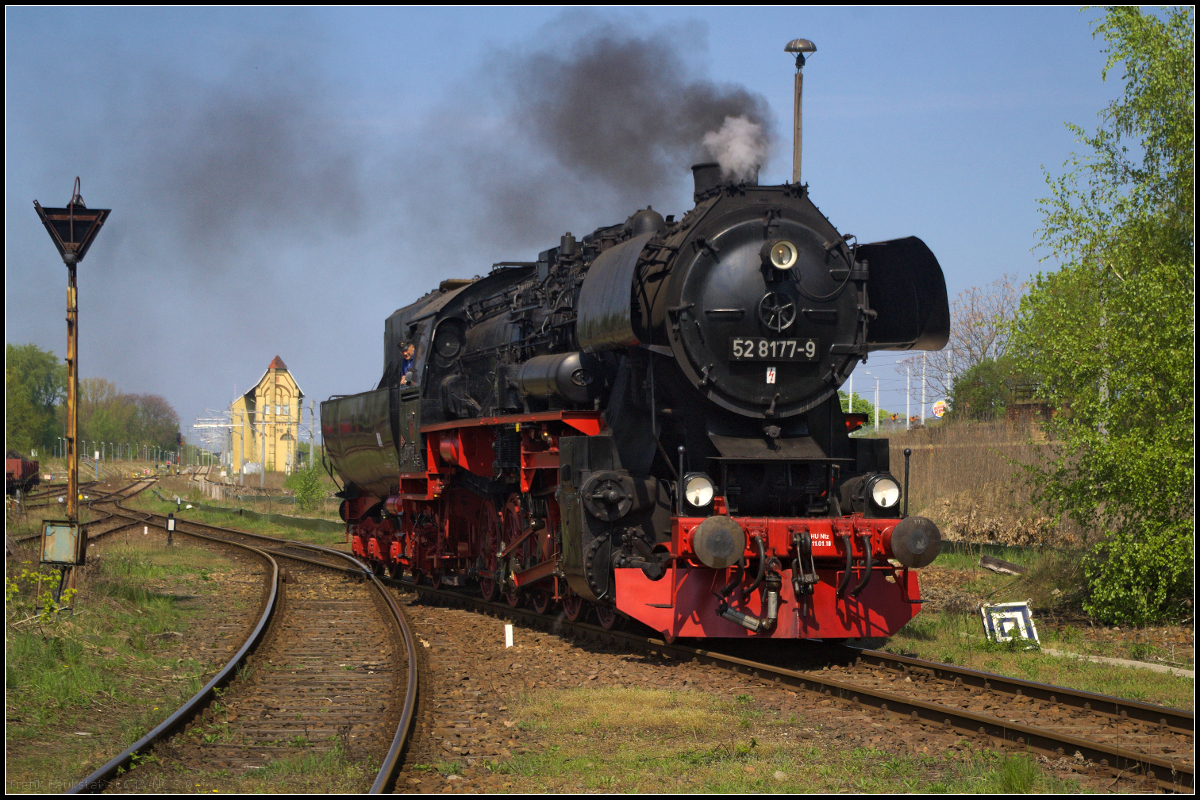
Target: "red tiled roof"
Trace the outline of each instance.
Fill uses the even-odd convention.
[[[273,360],[270,364],[268,368],[270,370],[278,369],[279,370],[287,370],[287,367],[278,355],[276,355]]]

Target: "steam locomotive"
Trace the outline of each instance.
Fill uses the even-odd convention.
[[[341,512],[353,550],[381,572],[480,592],[484,597],[576,619],[591,612],[605,628],[631,617],[668,637],[852,638],[890,636],[915,615],[921,603],[917,573],[937,556],[941,536],[933,522],[901,512],[901,484],[891,470],[887,440],[851,437],[867,416],[842,412],[837,391],[857,363],[874,350],[941,349],[949,335],[949,315],[944,277],[934,254],[916,237],[864,244],[836,230],[801,185],[759,186],[756,178],[732,182],[715,163],[694,166],[695,206],[678,220],[649,208],[578,239],[569,232],[532,262],[498,262],[485,277],[447,281],[385,321],[383,375],[375,390],[322,403],[322,430],[332,466],[343,482]],[[411,366],[402,353],[415,344]]]

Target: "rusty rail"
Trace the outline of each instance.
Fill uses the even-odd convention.
[[[243,645],[229,662],[198,692],[163,722],[111,760],[71,788],[67,794],[99,792],[121,772],[128,769],[135,755],[139,754],[155,743],[169,736],[189,722],[215,695],[215,690],[229,682],[237,669],[241,666],[261,640],[276,611],[279,586],[279,566],[269,554],[247,545],[224,542],[249,550],[266,559],[272,568],[273,574],[263,612],[257,624]]]
[[[293,559],[328,569],[338,569],[367,577],[386,604],[403,640],[407,659],[406,693],[396,731],[369,793],[376,794],[384,792],[392,785],[399,770],[403,754],[414,730],[416,705],[419,693],[419,677],[416,641],[398,604],[380,580],[367,566],[350,554],[327,547],[281,539],[276,537],[223,528],[189,520],[176,520],[180,524],[216,532],[220,536],[211,536],[177,528],[177,532],[256,550],[265,555]],[[282,552],[291,549],[305,550],[349,563],[352,567],[339,567],[326,561],[307,558],[294,553]],[[149,512],[136,512],[117,503],[117,507],[128,513],[145,513],[153,520],[165,520],[165,516]],[[247,544],[231,541],[231,537],[252,539],[265,549],[252,548]]]

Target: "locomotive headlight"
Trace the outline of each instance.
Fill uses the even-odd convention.
[[[798,249],[791,241],[781,240],[775,242],[770,245],[768,256],[772,266],[780,270],[789,270],[798,262]]]
[[[685,476],[683,481],[684,491],[684,496],[689,505],[698,508],[705,508],[712,504],[715,493],[713,481],[707,475],[700,473],[694,473]]]
[[[874,478],[870,483],[868,487],[872,501],[879,508],[886,509],[894,507],[899,501],[901,493],[899,484],[891,477],[881,475]]]

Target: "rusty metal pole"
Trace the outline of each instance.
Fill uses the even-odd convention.
[[[72,524],[78,524],[78,449],[77,442],[78,398],[78,318],[76,259],[74,252],[63,254],[68,270],[67,315],[68,338],[67,367],[67,444],[68,476],[67,519]],[[80,557],[86,553],[86,533],[81,529],[79,538],[81,552]],[[75,570],[71,568],[68,580],[68,589],[75,589]]]
[[[49,234],[68,271],[67,314],[68,336],[67,364],[68,368],[66,453],[68,468],[68,494],[66,506],[69,527],[78,531],[75,565],[63,567],[68,570],[68,588],[75,588],[75,567],[85,564],[87,548],[86,528],[79,524],[78,438],[78,313],[77,264],[82,261],[101,227],[111,212],[107,209],[88,209],[80,194],[80,182],[78,176],[74,183],[71,199],[65,208],[43,208],[35,199],[34,204],[36,213]]]

